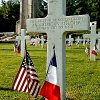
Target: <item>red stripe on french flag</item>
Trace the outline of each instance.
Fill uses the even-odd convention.
[[[49,100],[61,100],[60,97],[60,87],[47,81],[46,80],[40,92],[40,96],[41,95],[48,99]]]
[[[96,56],[97,56],[97,54],[96,50],[92,50],[92,54]]]

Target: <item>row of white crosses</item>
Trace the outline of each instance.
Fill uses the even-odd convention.
[[[16,39],[17,42],[18,40],[18,45],[22,44],[21,45],[21,56],[24,57],[25,49],[25,40],[30,40],[30,36],[25,36],[26,32],[26,29],[21,29],[21,36],[17,36]],[[42,41],[41,42],[41,46],[43,49],[44,45],[44,41],[45,41],[43,37],[40,38],[42,39],[37,38],[36,37],[35,42],[36,47],[38,45],[38,41]],[[39,39],[40,40],[38,40],[38,39]]]
[[[76,43],[77,46],[78,44],[78,48],[80,44],[83,40],[83,45],[85,45],[85,43],[86,39],[82,39],[78,36],[79,37],[75,39]],[[71,46],[73,45],[74,38],[71,38],[71,35],[68,36],[70,37],[65,40],[69,43],[67,44]]]
[[[43,36],[42,35],[40,40],[41,42],[41,46],[43,49],[44,45],[45,40]]]
[[[83,47],[85,44],[89,44],[90,39],[83,38]]]
[[[38,46],[40,42],[40,38],[36,37],[31,39],[32,45],[34,43],[35,46]]]
[[[68,41],[68,45],[72,46],[73,44],[74,38],[71,38],[71,35],[68,36],[70,37],[65,40]],[[82,39],[80,39],[79,35],[77,39],[76,37],[76,41],[75,39],[77,45],[78,45],[79,48],[79,44],[84,40]]]
[[[45,40],[42,34],[41,38],[37,38],[36,36],[36,38],[32,38],[31,40],[31,44],[35,43],[33,44],[36,46],[41,45],[42,49],[44,46],[44,44]],[[40,42],[41,42],[41,43],[40,44]]]
[[[96,39],[99,39],[100,37],[100,35],[98,34],[96,34],[96,22],[91,22],[90,24],[91,30],[91,34],[85,34],[84,33],[83,38],[90,39],[90,59],[91,61],[95,61],[96,60],[96,56],[91,53],[96,43]]]
[[[48,13],[47,17],[43,18],[38,18],[28,19],[27,22],[27,31],[30,32],[36,32],[47,33],[48,38],[47,55],[47,66],[49,66],[49,64],[50,60],[53,55],[53,47],[55,44],[55,50],[57,61],[57,69],[59,77],[59,81],[61,96],[61,100],[65,100],[66,98],[66,67],[66,53],[65,55],[66,48],[65,50],[66,42],[66,34],[63,32],[68,31],[68,32],[73,31],[85,31],[89,30],[89,26],[90,20],[88,19],[90,19],[88,15],[80,15],[70,16],[66,16],[66,0],[48,0]],[[47,68],[48,70],[48,67]]]

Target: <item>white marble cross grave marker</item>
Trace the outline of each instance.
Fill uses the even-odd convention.
[[[43,49],[44,45],[44,42],[45,40],[43,36],[42,35],[40,40],[41,42],[41,46]]]
[[[90,39],[86,39],[86,44],[90,44]]]
[[[19,35],[18,37],[17,35],[16,40],[18,43],[19,46],[21,44],[21,40]]]
[[[76,38],[76,43],[79,48],[79,46],[80,42],[81,44],[82,39],[80,39],[79,35],[77,39]]]
[[[21,36],[17,36],[16,38],[20,40],[21,40],[21,56],[24,57],[25,49],[25,40],[29,40],[30,38],[30,36],[25,36],[26,32],[26,29],[21,29]]]
[[[86,39],[83,38],[83,47],[86,43]]]
[[[32,45],[34,45],[35,41],[34,37],[33,39],[32,37],[30,43]]]
[[[37,35],[35,38],[35,46],[38,46],[40,43],[40,39]]]
[[[35,46],[38,46],[38,39],[39,38],[35,37]]]
[[[91,29],[91,34],[85,34],[84,33],[83,38],[90,39],[90,59],[91,61],[95,61],[96,60],[96,56],[91,53],[96,43],[96,39],[100,38],[100,35],[96,34],[96,23],[92,22],[90,23]]]
[[[18,36],[16,37],[17,45],[16,47],[15,45],[15,52],[17,52],[20,50],[18,48],[22,49],[20,48],[21,44],[21,41],[20,36]],[[19,53],[20,53],[21,52],[19,52]]]
[[[83,37],[83,45],[88,44],[89,44],[90,41],[91,40]]]
[[[66,39],[67,42],[68,40],[68,44],[72,46],[73,44],[74,39],[72,37],[71,39],[71,35],[68,36],[70,37]]]
[[[66,51],[65,46],[66,48],[66,38],[64,32],[67,31],[85,31],[89,30],[89,19],[90,19],[88,15],[80,15],[70,16],[66,16],[66,0],[48,0],[48,13],[47,17],[43,18],[39,18],[27,19],[27,31],[30,32],[36,32],[47,33],[48,38],[47,55],[47,66],[49,66],[50,60],[53,55],[53,47],[55,44],[55,50],[57,61],[57,69],[59,76],[60,91],[61,95],[61,100],[65,100],[66,96],[66,69],[65,71],[66,65],[66,59],[65,61],[66,56],[65,51]]]

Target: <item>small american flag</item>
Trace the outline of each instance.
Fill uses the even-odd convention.
[[[34,70],[34,66],[30,57],[27,51],[26,50],[26,55],[25,55],[20,68],[18,72],[12,87],[13,90],[21,91],[22,92],[26,92],[35,97],[35,99],[38,95],[40,87],[40,83],[35,69]]]

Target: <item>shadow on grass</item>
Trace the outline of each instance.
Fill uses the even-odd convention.
[[[0,49],[0,51],[13,51],[13,49]]]
[[[79,47],[73,49],[80,49],[78,50],[83,49],[85,49],[80,47],[78,48]]]
[[[47,50],[43,50],[39,49],[41,50],[27,50],[29,51],[33,51],[40,52],[44,51],[42,52],[47,52]]]
[[[66,98],[66,100],[73,100],[75,99]]]
[[[10,88],[8,88],[0,87],[0,90],[9,91],[14,91]]]
[[[96,60],[100,60],[98,57]]]
[[[0,87],[0,90],[9,91],[14,91],[10,88],[6,88]],[[73,100],[75,99],[66,98],[66,100]],[[43,97],[39,100],[45,100],[45,98]]]
[[[73,100],[75,99],[66,98],[66,100]],[[45,100],[45,98],[41,98],[40,100]]]

